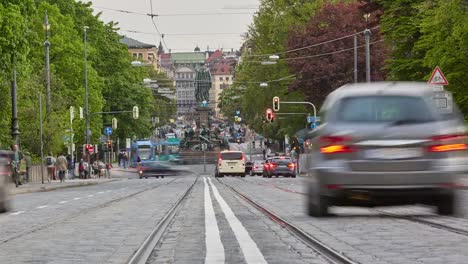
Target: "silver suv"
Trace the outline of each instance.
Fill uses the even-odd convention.
[[[328,208],[333,205],[346,206],[371,206],[414,204],[424,204],[436,206],[438,214],[449,215],[455,213],[454,190],[456,186],[456,176],[468,170],[468,142],[467,131],[463,119],[448,93],[435,92],[426,83],[394,82],[378,82],[380,83],[353,84],[340,87],[329,95],[322,106],[321,113],[323,124],[309,134],[312,147],[309,173],[308,213],[312,216],[324,216],[328,214]],[[446,97],[438,98],[442,94]]]

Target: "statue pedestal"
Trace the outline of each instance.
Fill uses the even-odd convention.
[[[198,118],[197,127],[200,129],[203,125],[207,128],[209,129],[210,128],[209,123],[209,115],[212,110],[212,108],[208,107],[197,107],[195,109],[197,113]]]

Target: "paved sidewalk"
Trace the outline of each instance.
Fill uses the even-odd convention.
[[[9,195],[13,195],[36,192],[45,192],[63,188],[79,187],[84,186],[94,185],[107,182],[114,181],[122,179],[118,179],[110,178],[112,179],[104,178],[99,179],[79,179],[67,180],[61,184],[60,180],[48,182],[47,181],[43,184],[39,183],[27,183],[20,186],[17,189],[14,184],[10,184],[9,188]]]

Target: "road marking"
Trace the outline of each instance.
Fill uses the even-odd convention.
[[[69,201],[63,201],[59,202],[59,204],[64,204],[68,202]]]
[[[37,209],[42,209],[47,207],[50,205],[45,205],[41,206],[35,208]]]
[[[82,198],[80,197],[76,197],[78,198],[73,198],[73,200],[80,200]]]
[[[102,191],[97,193],[95,194],[103,194],[105,192]]]
[[[10,213],[10,215],[18,215],[23,213],[26,211],[17,211],[19,212]]]
[[[209,183],[213,191],[213,193],[223,212],[231,228],[234,233],[243,253],[246,262],[250,264],[253,263],[258,264],[263,263],[267,263],[263,255],[259,249],[257,245],[252,239],[246,229],[235,215],[232,210],[226,202],[219,193],[217,188],[212,182],[210,178],[208,178]]]
[[[88,197],[93,197],[95,195],[92,194],[90,195],[86,196]]]
[[[204,178],[204,196],[205,218],[205,235],[206,251],[205,262],[206,264],[217,263],[225,263],[225,258],[224,247],[221,240],[218,226],[212,202],[210,194],[210,190],[205,177]]]

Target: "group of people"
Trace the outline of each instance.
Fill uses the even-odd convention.
[[[128,152],[120,152],[118,156],[119,163],[119,167],[122,167],[126,169],[129,165],[129,157],[127,153]]]
[[[64,183],[67,173],[70,180],[74,177],[74,162],[70,156],[60,155],[56,158],[50,153],[45,159],[45,163],[47,167],[47,177],[48,181],[55,180],[59,180]]]

